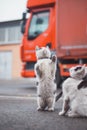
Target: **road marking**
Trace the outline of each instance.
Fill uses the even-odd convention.
[[[10,96],[4,95],[0,95],[0,100],[3,99],[17,99],[24,100],[22,99],[29,100],[36,100],[38,98],[31,96]]]

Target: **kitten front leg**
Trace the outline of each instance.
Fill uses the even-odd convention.
[[[42,97],[40,96],[38,96],[37,99],[37,106],[38,104],[37,110],[39,111],[43,111],[45,109],[46,105]]]
[[[40,66],[36,66],[36,70],[37,74],[40,78],[42,77],[42,73],[39,67]]]
[[[59,115],[63,116],[63,115],[67,114],[66,113],[69,109],[69,99],[65,100],[64,99],[63,104],[62,110],[63,111],[59,112]]]
[[[53,97],[51,97],[47,99],[48,111],[54,111],[55,102],[55,98]]]

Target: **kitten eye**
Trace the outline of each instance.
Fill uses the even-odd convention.
[[[76,71],[81,69],[83,67],[78,67],[74,70]]]

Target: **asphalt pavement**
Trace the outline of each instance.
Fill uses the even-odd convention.
[[[54,112],[43,111],[41,112],[37,111],[36,90],[36,80],[34,79],[30,79],[24,80],[26,79],[18,80],[20,79],[17,79],[13,80],[0,80],[0,130],[87,130],[87,118],[71,118],[64,116],[59,116],[58,113],[61,109],[62,105],[62,98],[57,102],[56,103]]]
[[[30,78],[24,79],[26,78],[20,78],[22,79],[18,79],[6,80],[0,80],[0,96],[25,96],[26,97],[31,95],[32,96],[36,96],[36,79],[34,78]]]

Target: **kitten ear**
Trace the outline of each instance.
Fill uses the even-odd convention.
[[[35,50],[36,48],[36,51],[39,50],[39,46],[36,46]]]
[[[86,64],[84,64],[83,67],[86,67]]]
[[[83,70],[86,66],[86,64],[85,64],[82,66]]]
[[[49,46],[46,46],[47,49],[50,49]]]

